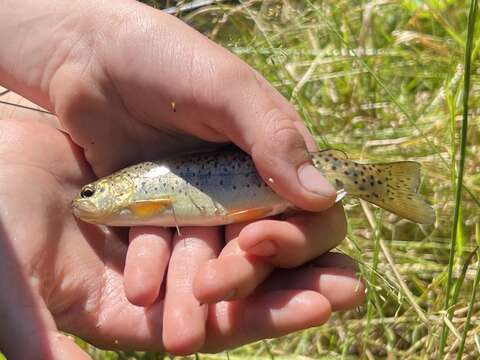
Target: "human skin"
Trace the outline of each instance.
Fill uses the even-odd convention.
[[[37,234],[52,234],[66,223],[74,227],[80,248],[76,249],[73,233],[57,235],[58,243],[65,245],[58,257],[46,256],[52,252],[44,242],[34,248],[23,248],[13,218],[2,216],[4,255],[18,264],[3,273],[7,281],[16,277],[54,281],[62,289],[81,273],[82,264],[68,263],[68,269],[59,272],[70,275],[45,280],[29,268],[38,249],[48,258],[40,264],[53,264],[80,253],[82,245],[91,250],[99,235],[78,235],[86,225],[73,224],[67,204],[82,184],[131,163],[202,146],[205,142],[234,142],[251,154],[260,173],[278,193],[304,209],[320,211],[331,207],[335,194],[332,187],[311,167],[306,149],[315,145],[294,110],[263,78],[238,59],[176,19],[132,1],[3,1],[0,16],[0,82],[58,115],[58,127],[63,128],[76,145],[43,144],[35,147],[29,152],[40,158],[30,161],[31,169],[44,168],[55,159],[54,148],[66,156],[67,148],[76,149],[66,163],[76,168],[91,168],[93,173],[70,182],[70,168],[46,169],[65,189],[62,172],[68,172],[69,190],[60,197],[40,198],[38,207],[33,209],[27,195],[22,206],[19,197],[2,204],[5,213],[21,218],[22,212],[11,210],[18,206],[31,214],[42,214]],[[116,316],[108,326],[92,329],[88,314],[76,308],[77,302],[63,312],[73,316],[60,318],[43,294],[43,287],[32,287],[29,282],[2,302],[5,318],[14,313],[31,321],[5,321],[0,338],[1,347],[18,359],[27,348],[14,346],[19,337],[10,328],[17,328],[19,335],[33,332],[34,348],[44,355],[63,348],[73,350],[62,342],[53,347],[55,325],[103,346],[123,348],[164,348],[175,353],[189,353],[200,350],[218,350],[260,338],[273,336],[322,323],[332,310],[357,305],[364,298],[350,264],[331,279],[348,284],[341,300],[328,298],[339,294],[324,286],[319,288],[320,280],[298,288],[291,284],[304,284],[300,279],[321,279],[321,274],[307,276],[303,268],[292,270],[292,280],[286,290],[273,272],[275,266],[296,267],[327,251],[341,241],[345,233],[344,212],[338,206],[319,213],[305,213],[280,219],[270,219],[227,227],[224,232],[219,228],[191,228],[182,230],[183,239],[162,228],[132,228],[128,235],[113,233],[100,245],[116,249],[114,262],[109,250],[96,257],[104,270],[113,264],[124,271],[108,271],[107,281],[98,281],[102,271],[85,274],[89,289],[73,290],[74,295],[94,293],[114,283],[104,307],[94,314],[94,324],[104,320],[107,312],[112,311]],[[258,322],[257,310],[271,315],[272,307],[282,309],[285,322],[272,321]],[[20,138],[27,142],[41,134],[53,139],[52,129],[35,128],[37,132],[15,137],[11,134],[3,138]],[[26,292],[33,296],[33,313],[15,304]],[[33,179],[32,175],[13,168],[11,179]],[[57,206],[63,211],[58,223],[45,220],[56,218],[47,214]],[[274,293],[262,294],[261,288],[270,283],[278,284]],[[242,326],[231,323],[231,312],[247,323]],[[301,303],[305,318],[289,306]],[[55,181],[46,181],[42,189],[48,194]],[[161,285],[168,266],[165,294],[161,294]],[[20,194],[29,194],[25,182],[23,188],[13,189]],[[79,148],[87,161],[82,164],[76,152]],[[128,250],[120,245],[122,239],[130,242]],[[308,299],[283,301],[298,295]],[[239,300],[206,306],[225,299]],[[156,325],[150,330],[146,324],[151,320]],[[140,310],[130,304],[149,306]],[[330,266],[343,267],[343,260]],[[5,157],[12,162],[17,158]]]

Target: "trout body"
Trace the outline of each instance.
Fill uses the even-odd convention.
[[[222,149],[224,150],[185,156],[157,162],[146,162],[131,166],[83,187],[79,195],[73,202],[73,211],[76,216],[87,222],[116,226],[155,225],[160,226],[211,226],[251,220],[279,214],[295,206],[280,197],[261,179],[249,155],[238,149]],[[312,154],[312,160],[315,166],[338,190],[338,199],[344,194],[361,198],[406,218],[419,223],[434,223],[433,209],[417,194],[420,172],[420,164],[413,162],[400,162],[384,164],[360,164],[347,159],[345,154],[337,150],[325,150]]]

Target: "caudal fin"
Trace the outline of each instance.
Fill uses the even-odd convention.
[[[360,196],[363,199],[411,221],[423,224],[433,224],[435,220],[434,210],[417,191],[420,179],[420,164],[415,162],[407,161],[384,164],[376,164],[375,168],[384,178],[384,184],[382,193],[377,194],[373,197],[368,195]]]

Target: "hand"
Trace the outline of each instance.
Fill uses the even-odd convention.
[[[11,47],[0,54],[0,78],[4,77],[6,84],[59,115],[62,127],[68,131],[74,142],[81,146],[96,175],[103,175],[130,163],[198,147],[200,139],[218,142],[232,141],[251,154],[263,179],[272,178],[275,191],[304,209],[320,211],[331,206],[335,195],[333,188],[311,166],[306,148],[314,149],[313,141],[291,106],[260,76],[238,59],[177,20],[135,2],[79,2],[24,1],[20,4],[14,2],[2,15],[0,36],[14,36],[19,18],[29,23],[34,37],[22,39],[22,48],[16,48],[15,41],[4,42]],[[171,252],[168,274],[163,327],[163,341],[168,350],[175,352],[191,352],[199,349],[209,335],[205,328],[206,315],[204,307],[197,307],[192,316],[190,309],[198,304],[191,291],[194,275],[198,273],[195,289],[197,296],[207,302],[222,300],[233,291],[233,298],[244,298],[273,271],[274,264],[291,267],[312,259],[336,245],[344,236],[343,212],[337,207],[322,214],[301,216],[281,222],[273,220],[266,232],[262,222],[251,223],[236,237],[239,227],[227,228],[227,240],[233,239],[218,260],[239,263],[238,273],[223,283],[214,281],[222,272],[213,259],[223,240],[218,229],[190,229],[188,241],[180,242],[167,231],[151,228],[137,228],[130,233],[124,280],[127,297],[132,303],[145,306],[156,304]],[[266,255],[251,247],[264,240],[272,242],[277,254],[268,253],[269,257],[252,259],[244,250],[256,255]],[[338,224],[322,230],[323,241],[317,241],[318,226],[326,223]],[[287,225],[290,236],[277,237],[281,224]],[[20,54],[21,63],[1,55],[8,53]],[[192,244],[188,258],[180,250],[184,244]],[[362,296],[350,291],[353,305]],[[294,253],[286,253],[282,247],[288,244],[289,248],[300,250]],[[220,289],[213,287],[211,283],[226,284]],[[50,24],[61,24],[61,31]],[[235,258],[229,251],[235,249]]]
[[[86,355],[57,330],[66,331],[79,336],[96,345],[109,348],[161,350],[168,332],[185,335],[187,339],[170,340],[170,348],[180,354],[195,350],[217,351],[258,339],[277,336],[303,328],[322,324],[327,320],[331,311],[354,306],[362,300],[363,288],[356,278],[352,261],[339,254],[327,254],[316,260],[314,266],[276,272],[251,296],[243,300],[201,306],[193,299],[191,283],[198,267],[205,259],[217,256],[221,246],[221,237],[217,229],[183,229],[183,236],[173,236],[173,249],[168,272],[165,296],[161,295],[149,308],[135,307],[127,299],[123,290],[123,270],[129,232],[121,229],[104,229],[76,220],[71,214],[70,201],[81,185],[94,177],[80,150],[67,136],[50,126],[36,121],[0,120],[0,190],[0,279],[5,291],[0,292],[0,349],[11,359],[86,359]],[[205,332],[202,343],[192,344],[192,331],[198,331],[200,323]],[[148,231],[164,237],[171,235],[159,228]],[[189,302],[189,324],[186,320],[183,306]],[[235,236],[235,228],[231,227],[227,238]],[[172,322],[175,318],[183,319],[175,328]],[[172,347],[176,342],[183,342],[183,347]],[[133,231],[134,236],[140,236],[139,230]]]

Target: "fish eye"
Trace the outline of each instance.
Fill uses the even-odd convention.
[[[94,195],[95,191],[95,189],[91,187],[86,187],[81,190],[80,195],[83,198],[88,198]]]

